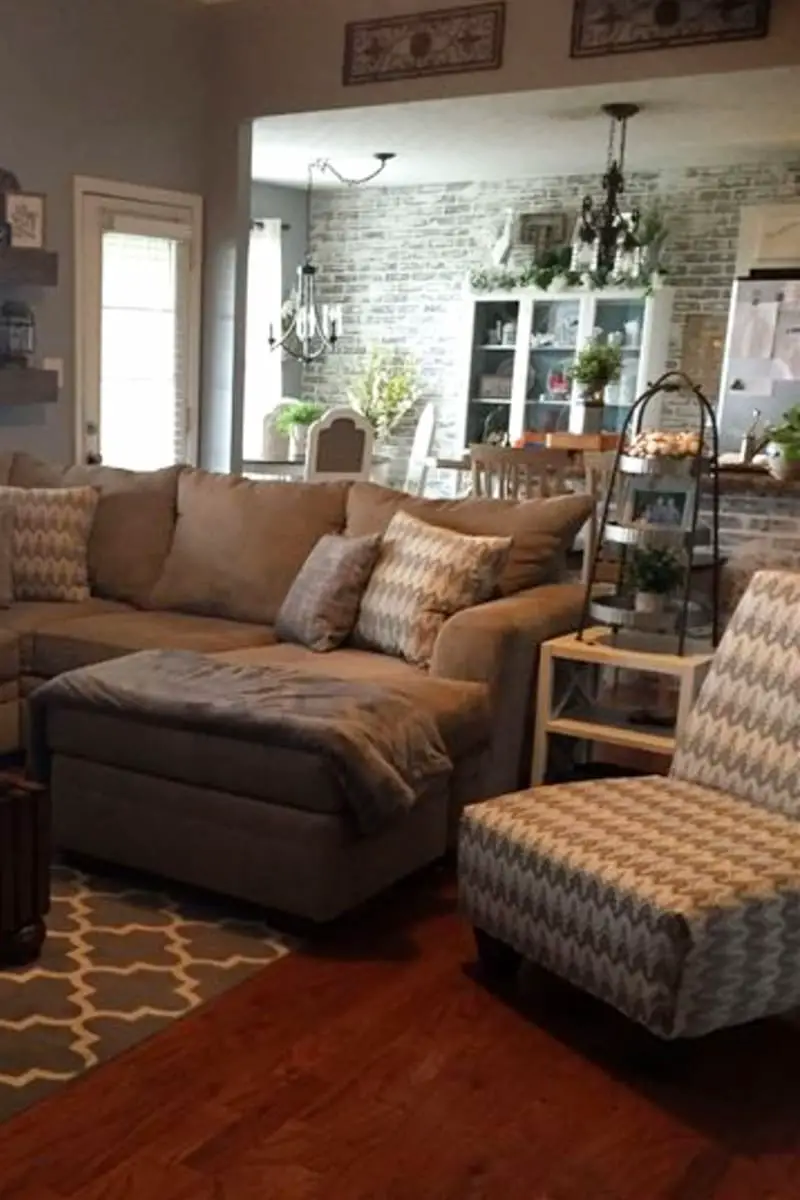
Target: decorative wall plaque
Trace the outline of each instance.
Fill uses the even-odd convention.
[[[498,2],[467,6],[400,16],[352,22],[346,26],[343,83],[349,85],[501,68],[505,23],[505,1]]]
[[[693,313],[687,316],[684,328],[680,367],[713,403],[719,395],[727,322],[727,317],[722,315]]]
[[[619,0],[574,0],[571,55],[579,57],[762,37],[768,33],[770,0]]]

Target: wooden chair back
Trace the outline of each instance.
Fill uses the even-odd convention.
[[[583,556],[581,574],[582,582],[586,583],[589,578],[596,546],[602,509],[612,480],[612,471],[616,455],[613,451],[586,451],[582,453],[586,493],[594,498],[594,508],[584,529],[583,540]],[[619,571],[617,562],[598,563],[599,582],[616,582]]]
[[[505,499],[527,499],[557,495],[567,491],[566,476],[569,465],[569,455],[567,451],[542,449],[518,449],[479,444],[470,447],[470,457],[473,495]]]

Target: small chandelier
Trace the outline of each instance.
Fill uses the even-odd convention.
[[[341,305],[320,304],[317,293],[318,268],[314,265],[311,249],[311,207],[314,172],[333,175],[343,186],[354,187],[368,183],[382,173],[389,161],[396,157],[394,153],[382,152],[374,155],[379,165],[369,174],[356,180],[343,176],[328,159],[319,159],[309,163],[306,196],[306,248],[303,261],[297,268],[297,280],[293,293],[283,306],[281,336],[277,338],[273,325],[269,327],[268,342],[271,350],[283,350],[292,357],[306,365],[318,360],[329,350],[334,350],[343,330]]]
[[[641,245],[638,234],[640,215],[637,207],[626,213],[621,212],[620,199],[625,193],[624,165],[627,135],[627,122],[641,110],[638,105],[626,103],[605,104],[602,109],[611,120],[608,145],[607,164],[602,180],[603,198],[597,205],[589,195],[584,198],[573,241],[571,266],[573,270],[599,272],[605,275],[636,279],[641,269]]]

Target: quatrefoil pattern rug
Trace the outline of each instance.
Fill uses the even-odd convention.
[[[54,868],[52,908],[48,918],[48,935],[41,958],[30,967],[0,971],[0,1120],[4,1120],[84,1072],[108,1060],[286,955],[289,943],[233,902],[207,900],[181,891],[157,891],[137,886],[138,880],[102,878],[66,865]]]

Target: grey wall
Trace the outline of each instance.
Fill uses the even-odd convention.
[[[2,0],[0,36],[0,164],[16,172],[24,188],[47,194],[47,241],[60,255],[61,278],[57,290],[26,297],[34,304],[38,320],[39,354],[65,360],[65,386],[57,405],[0,409],[0,450],[16,446],[47,457],[68,459],[73,453],[73,235],[72,176],[81,174],[202,193],[204,166],[202,24],[196,0]]]
[[[306,195],[304,190],[272,185],[257,180],[252,186],[251,201],[251,214],[254,219],[280,219],[284,226],[282,237],[282,294],[284,298],[289,296],[295,284],[297,267],[302,263],[307,241]],[[288,358],[283,365],[283,395],[300,397],[302,388],[302,372],[300,364]]]
[[[413,188],[318,190],[313,199],[311,244],[320,273],[321,299],[345,306],[341,347],[305,372],[305,390],[329,404],[340,401],[363,364],[372,344],[393,344],[418,356],[424,378],[426,397],[436,400],[439,410],[439,446],[446,451],[461,448],[465,398],[460,392],[464,284],[470,268],[486,264],[493,231],[502,221],[504,210],[578,209],[582,195],[597,192],[599,179],[596,175],[523,179],[494,184],[456,184]],[[677,288],[672,337],[672,357],[679,357],[685,317],[690,313],[727,314],[734,271],[741,205],[793,199],[800,195],[800,156],[778,162],[679,169],[629,176],[627,196],[645,210],[656,200],[672,228],[666,251],[671,283]],[[672,407],[672,424],[682,424],[681,412]],[[414,425],[409,424],[404,437],[410,438]]]

